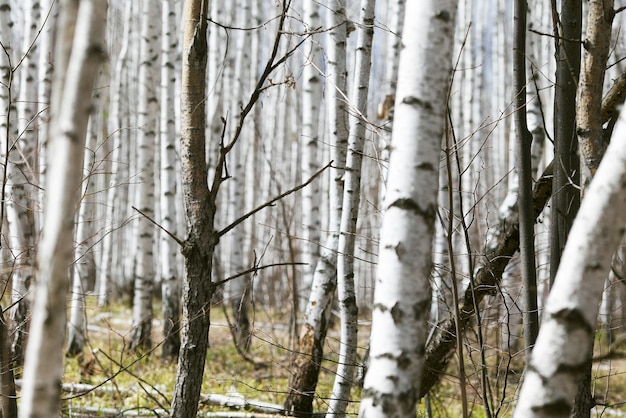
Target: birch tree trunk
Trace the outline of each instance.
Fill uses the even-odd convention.
[[[124,140],[123,121],[123,99],[125,88],[127,84],[125,75],[127,71],[129,57],[128,52],[130,41],[130,32],[133,2],[125,2],[124,9],[123,37],[111,83],[111,100],[109,112],[108,129],[112,143],[111,164],[110,169],[111,173],[106,200],[107,204],[105,218],[105,233],[102,244],[103,252],[100,265],[98,292],[98,305],[102,307],[107,305],[110,301],[115,273],[114,253],[116,248],[122,248],[118,244],[120,235],[116,233],[117,223],[121,221],[124,212],[115,203],[119,201],[126,201],[127,187],[123,184],[127,165],[123,163],[123,158],[127,153],[128,146]]]
[[[24,370],[24,384],[20,405],[20,417],[48,417],[58,415],[61,376],[63,368],[63,347],[66,324],[66,301],[69,281],[68,276],[69,266],[72,260],[74,218],[79,196],[82,164],[92,88],[105,53],[104,37],[107,3],[97,0],[86,0],[81,2],[77,12],[75,33],[69,34],[67,30],[73,31],[71,25],[59,25],[56,39],[59,45],[71,38],[71,55],[62,54],[63,49],[59,48],[59,67],[65,69],[63,61],[69,59],[66,71],[55,73],[54,81],[56,85],[53,90],[55,94],[63,93],[60,97],[53,97],[52,116],[50,158],[43,231],[38,253],[37,284]],[[70,19],[76,12],[77,3],[62,1],[60,14]]]
[[[154,192],[155,140],[158,129],[158,100],[156,87],[158,78],[154,66],[158,65],[160,56],[159,33],[160,2],[145,0],[142,3],[140,53],[138,101],[137,162],[139,170],[138,198],[137,208],[148,217],[154,218],[155,199]],[[137,234],[136,267],[134,283],[133,322],[130,345],[130,349],[150,349],[152,344],[151,340],[152,322],[152,301],[155,271],[154,266],[154,254],[155,230],[154,225],[144,218],[137,223]]]
[[[17,102],[19,82],[13,61],[16,57],[11,2],[3,0],[0,4],[0,33],[2,40],[2,51],[0,55],[0,76],[2,84],[0,96],[0,113],[2,117],[0,124],[0,132],[3,149],[3,159],[6,187],[2,206],[5,211],[9,229],[6,235],[13,261],[12,281],[13,285],[11,298],[14,305],[10,315],[13,325],[12,355],[17,364],[22,364],[25,343],[29,309],[26,296],[33,277],[32,253],[34,240],[30,199],[28,188],[31,180],[27,177],[29,162],[28,157],[31,157],[34,147],[34,137],[31,132],[25,133],[24,140],[20,138],[20,126],[25,129],[27,124],[19,124]],[[22,115],[26,117],[22,106]]]
[[[337,274],[338,298],[341,322],[341,343],[337,371],[327,413],[343,417],[350,398],[350,391],[353,381],[356,362],[357,334],[357,307],[354,286],[354,254],[361,189],[361,170],[366,131],[368,96],[370,77],[375,4],[375,0],[361,0],[355,65],[356,73],[354,78],[350,103],[348,150],[347,154],[339,239],[338,243]]]
[[[162,0],[162,27],[161,100],[160,128],[161,144],[161,195],[160,199],[162,227],[176,236],[178,235],[176,213],[177,184],[176,179],[176,151],[175,147],[176,133],[175,120],[176,114],[174,102],[176,80],[176,57],[177,51],[176,16],[174,0]],[[161,253],[163,324],[163,331],[164,339],[162,349],[162,355],[166,358],[176,357],[180,348],[180,279],[177,259],[178,247],[171,237],[161,231],[160,244]]]
[[[609,270],[613,252],[623,237],[626,221],[626,119],[626,115],[622,112],[610,145],[588,189],[572,228],[562,259],[568,261],[560,264],[546,307],[541,329],[521,388],[520,395],[514,417],[569,417],[578,389],[578,380],[584,377],[591,360],[599,304],[602,294],[604,281]]]
[[[585,53],[578,83],[578,89],[576,99],[576,120],[578,139],[578,146],[581,158],[580,171],[580,182],[583,197],[586,197],[586,190],[589,183],[593,178],[603,156],[612,130],[607,128],[607,135],[603,128],[602,109],[603,84],[610,49],[612,25],[615,12],[613,8],[614,0],[596,0],[589,3],[585,41]],[[592,365],[590,360],[586,365],[585,375],[579,382],[578,390],[572,414],[576,418],[590,417],[590,411],[594,403],[591,385],[592,373]]]
[[[320,72],[322,67],[321,60],[321,50],[319,36],[312,33],[305,44],[304,58],[302,104],[302,128],[301,132],[302,160],[302,179],[308,178],[319,169],[319,162],[318,153],[320,104],[322,100],[322,83]],[[302,190],[302,215],[304,251],[304,259],[307,264],[303,278],[302,289],[310,289],[316,264],[319,257],[321,236],[320,231],[320,193],[319,186],[317,182]],[[303,8],[304,28],[305,32],[312,32],[318,30],[321,26],[321,21],[318,2],[311,0],[303,0]]]
[[[415,416],[424,359],[424,346],[427,335],[427,322],[431,300],[429,279],[431,271],[431,248],[435,227],[439,174],[438,170],[452,57],[452,47],[457,1],[407,2],[403,36],[404,49],[401,51],[388,183],[388,193],[383,207],[384,211],[370,345],[370,365],[365,379],[359,417],[406,417]]]
[[[346,103],[344,98],[346,93],[346,51],[347,25],[345,17],[345,11],[342,0],[333,0],[327,7],[327,25],[332,28],[328,35],[326,93],[331,158],[334,162],[330,172],[330,191],[329,234],[316,265],[311,285],[311,292],[305,310],[304,323],[301,330],[297,349],[293,359],[293,372],[289,381],[289,391],[285,404],[285,410],[293,412],[297,416],[309,416],[313,411],[313,402],[324,351],[324,345],[333,298],[336,287],[337,269],[337,254],[343,197],[343,180],[348,136]]]
[[[85,342],[86,322],[86,298],[87,284],[92,266],[89,261],[93,259],[89,251],[91,247],[91,238],[93,234],[93,208],[94,202],[91,200],[95,190],[94,180],[91,176],[94,163],[97,137],[92,134],[86,143],[83,174],[83,185],[77,220],[76,235],[76,245],[74,261],[72,265],[71,274],[72,281],[67,353],[70,357],[82,354]],[[93,124],[97,113],[92,113],[89,124]],[[97,100],[94,96],[93,101]]]

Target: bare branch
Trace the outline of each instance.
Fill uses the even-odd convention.
[[[131,206],[132,209],[136,211],[145,218],[163,231],[176,241],[181,247],[184,245],[184,242],[162,226],[149,216],[134,206]]]
[[[320,169],[310,177],[307,181],[284,192],[275,197],[259,206],[247,213],[243,215],[237,219],[216,234],[219,237],[221,237],[248,218],[266,207],[270,206],[277,201],[295,192],[300,190],[308,185],[313,182],[314,179],[327,169],[331,167],[333,160]]]

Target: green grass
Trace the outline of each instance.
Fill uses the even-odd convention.
[[[156,347],[153,352],[141,355],[130,352],[126,347],[130,337],[130,325],[131,312],[127,305],[112,305],[104,311],[95,307],[95,300],[89,299],[87,313],[91,327],[88,333],[88,342],[82,356],[66,359],[63,384],[78,384],[101,385],[101,388],[85,394],[64,392],[62,406],[65,416],[74,415],[77,408],[114,408],[120,410],[142,409],[147,411],[161,408],[168,409],[174,389],[176,372],[176,362],[163,360],[160,355],[160,348]],[[203,382],[202,393],[222,395],[237,392],[249,400],[257,400],[281,405],[285,400],[290,368],[289,339],[284,326],[274,329],[269,325],[276,317],[287,318],[279,314],[257,315],[257,323],[248,357],[253,359],[255,363],[244,360],[235,347],[222,309],[218,307],[211,311],[210,347],[207,353]],[[329,398],[334,378],[334,363],[329,361],[320,375],[320,379],[315,407],[320,411],[326,411],[325,398]],[[155,305],[153,332],[153,344],[157,345],[161,341],[160,316],[159,306]],[[200,410],[204,412],[226,410],[222,407],[200,403]],[[349,410],[349,414],[356,414],[359,403],[352,403]],[[360,391],[357,387],[354,391],[354,399],[360,398]],[[332,346],[327,351],[329,356],[336,357]],[[337,343],[330,339],[330,344]]]
[[[149,411],[169,408],[174,388],[176,373],[176,362],[161,359],[159,346],[153,352],[141,355],[130,352],[126,347],[129,340],[131,311],[128,305],[118,304],[108,307],[105,312],[97,308],[95,300],[89,299],[87,313],[91,327],[88,336],[88,343],[82,356],[77,358],[66,358],[63,383],[101,385],[101,388],[88,393],[63,393],[62,407],[65,416],[88,416],[75,414],[78,408],[130,410],[141,409],[148,417]],[[235,392],[249,399],[282,405],[286,397],[291,359],[287,329],[284,323],[288,317],[284,312],[257,312],[251,347],[248,355],[254,362],[245,361],[236,350],[222,307],[216,307],[211,311],[210,347],[207,353],[202,390],[203,394],[225,395]],[[511,354],[499,350],[496,343],[485,344],[486,369],[491,412],[499,410],[498,417],[511,416],[517,397],[525,360],[524,351]],[[603,335],[599,333],[596,340],[595,357],[606,356],[605,360],[593,362],[593,385],[597,403],[624,411],[626,397],[626,340],[615,342],[608,357],[609,347]],[[458,359],[454,358],[443,380],[429,396],[429,406],[424,398],[418,405],[417,417],[427,417],[429,408],[433,417],[461,417],[462,413],[458,369]],[[484,409],[480,358],[476,341],[470,337],[466,339],[465,362],[467,376],[466,387],[470,416],[480,418],[486,415]],[[314,405],[316,411],[325,412],[334,381],[338,348],[337,329],[329,331],[325,353],[328,360],[323,364]],[[352,392],[347,416],[356,416],[362,391],[356,386]],[[153,341],[156,346],[161,340],[160,308],[155,302]],[[228,409],[200,402],[200,412],[223,411]],[[486,341],[497,341],[493,331],[485,333]],[[365,346],[366,332],[362,332],[361,346]],[[106,416],[95,411],[92,416]]]

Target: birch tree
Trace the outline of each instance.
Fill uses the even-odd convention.
[[[341,218],[337,262],[337,282],[338,298],[341,322],[341,343],[337,370],[328,410],[330,414],[344,415],[349,399],[356,361],[357,333],[357,318],[358,314],[354,284],[354,262],[355,240],[361,193],[361,172],[364,146],[366,133],[368,96],[370,79],[372,44],[374,32],[374,20],[375,0],[361,0],[355,63],[356,72],[354,77],[350,103],[349,132]]]
[[[20,417],[48,417],[58,415],[60,385],[63,367],[63,348],[66,324],[66,301],[69,283],[68,272],[72,260],[74,219],[78,202],[86,131],[90,108],[91,91],[101,63],[105,55],[104,30],[106,19],[107,2],[84,0],[79,4],[69,1],[61,2],[60,16],[76,23],[75,31],[71,24],[60,20],[57,33],[59,68],[68,70],[55,72],[53,92],[61,96],[52,98],[52,117],[49,169],[43,231],[38,253],[37,285],[34,300],[29,342],[26,353],[24,371],[24,384],[20,405]],[[70,44],[60,48],[68,39],[73,40]]]
[[[137,163],[139,171],[139,183],[137,187],[137,208],[148,217],[153,218],[155,204],[154,187],[155,189],[154,172],[155,139],[158,131],[157,85],[156,66],[160,58],[159,32],[160,28],[157,24],[160,15],[160,4],[149,0],[143,0],[142,5],[138,100]],[[136,267],[134,283],[133,318],[133,326],[130,345],[132,349],[151,349],[152,313],[152,296],[154,284],[154,252],[155,232],[154,225],[143,218],[137,225],[137,234]]]
[[[160,199],[162,228],[177,236],[176,202],[177,194],[176,167],[176,150],[175,146],[176,134],[175,118],[176,114],[175,108],[176,64],[177,43],[175,2],[171,0],[162,0],[162,35],[161,44],[162,52],[161,75],[161,111],[160,116],[161,164],[161,195]],[[177,356],[180,346],[180,333],[179,329],[180,313],[180,279],[177,259],[178,247],[166,233],[161,232],[160,244],[161,254],[162,285],[163,327],[164,340],[162,351],[164,358]]]
[[[407,2],[403,36],[404,47],[401,51],[387,190],[381,236],[370,344],[370,364],[365,380],[359,417],[403,417],[414,416],[424,361],[424,346],[427,335],[427,322],[431,300],[429,280],[431,269],[431,245],[434,233],[438,191],[440,144],[443,133],[452,57],[452,44],[457,5],[456,1]]]
[[[81,192],[82,200],[78,211],[76,231],[76,245],[74,261],[71,268],[72,276],[71,296],[67,354],[72,357],[82,354],[85,342],[86,324],[86,297],[88,277],[91,273],[92,265],[93,258],[89,252],[91,247],[91,238],[93,234],[93,197],[95,189],[94,180],[91,176],[94,164],[97,136],[91,134],[86,142],[83,175],[83,186]],[[97,112],[93,112],[90,119],[90,125],[94,124]],[[98,100],[94,96],[94,101]]]
[[[546,305],[541,329],[521,388],[520,395],[514,417],[569,417],[578,389],[579,378],[584,378],[586,369],[591,361],[594,335],[605,278],[609,270],[613,252],[625,233],[626,215],[626,115],[623,111],[616,126],[614,136],[601,163],[588,189],[572,228],[562,258],[567,263],[561,263]]]
[[[108,122],[108,129],[112,143],[111,162],[110,169],[111,173],[107,192],[105,218],[105,232],[102,245],[103,251],[101,259],[98,289],[98,305],[102,307],[107,305],[110,301],[115,273],[115,260],[119,251],[114,251],[120,248],[119,239],[113,239],[119,236],[115,230],[117,226],[116,222],[120,222],[125,212],[122,208],[114,203],[118,201],[125,201],[128,189],[123,183],[126,177],[127,164],[122,163],[129,146],[124,139],[123,120],[124,106],[123,93],[127,84],[126,74],[128,69],[131,22],[132,18],[133,2],[124,2],[123,32],[120,50],[114,67],[110,94],[111,98]]]
[[[576,101],[576,120],[578,139],[578,146],[581,158],[580,173],[581,194],[585,197],[587,186],[592,179],[604,155],[608,140],[611,136],[612,123],[608,125],[606,132],[603,128],[602,109],[603,85],[610,48],[613,18],[615,14],[613,0],[596,0],[589,3],[584,47],[585,51],[578,86]],[[591,387],[592,365],[590,360],[586,365],[585,375],[580,381],[573,412],[575,418],[589,417],[594,401]]]
[[[327,7],[327,25],[332,28],[328,33],[326,95],[331,158],[334,162],[330,172],[330,193],[329,232],[313,274],[309,299],[305,308],[304,323],[301,329],[297,349],[293,361],[293,374],[289,377],[289,391],[285,404],[285,410],[294,412],[298,416],[305,416],[313,412],[313,401],[323,357],[325,339],[328,328],[329,317],[336,285],[337,263],[337,251],[343,199],[343,180],[348,136],[346,103],[344,98],[346,93],[346,53],[347,25],[343,0],[333,0]]]
[[[304,30],[311,33],[304,46],[304,67],[302,73],[303,82],[302,103],[302,127],[301,131],[302,149],[302,177],[307,178],[320,168],[318,155],[320,103],[322,102],[321,57],[320,41],[317,34],[312,33],[321,27],[320,7],[317,1],[311,0],[303,0],[303,8]],[[302,288],[307,289],[311,288],[312,278],[320,251],[320,192],[319,187],[317,183],[305,188],[302,193],[302,215],[304,250],[304,260],[308,265],[305,270]]]
[[[0,132],[3,149],[3,163],[8,177],[4,179],[6,187],[2,205],[9,228],[8,233],[5,232],[13,260],[12,283],[12,302],[11,319],[13,323],[13,335],[12,350],[15,361],[20,365],[23,361],[23,352],[25,343],[29,309],[26,295],[33,276],[32,254],[34,238],[33,215],[29,201],[29,183],[33,180],[26,177],[30,172],[29,163],[34,147],[34,137],[31,131],[25,132],[24,139],[20,139],[19,127],[26,129],[27,123],[19,124],[17,104],[19,81],[17,69],[14,63],[16,59],[16,45],[14,31],[11,2],[3,1],[0,5],[0,33],[2,40],[2,51],[0,55],[0,68],[2,84],[0,95],[0,112],[2,116],[0,124]],[[21,105],[23,118],[27,119],[26,110]],[[24,70],[29,71],[28,65]]]

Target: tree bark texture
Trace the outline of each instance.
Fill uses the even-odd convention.
[[[158,25],[161,3],[148,0],[142,0],[141,34],[139,58],[137,123],[139,128],[137,134],[137,164],[139,168],[136,206],[143,213],[153,219],[155,210],[154,182],[155,160],[155,140],[158,130],[158,102],[157,87],[159,78],[155,66],[160,56],[160,46],[157,41],[161,27]],[[130,338],[130,348],[134,350],[149,350],[153,344],[151,339],[153,310],[152,303],[155,271],[153,251],[156,233],[154,225],[146,219],[140,219],[136,228],[137,234],[136,241],[133,310],[133,326]]]
[[[55,94],[62,95],[53,99],[49,170],[43,229],[38,254],[37,284],[28,345],[25,358],[24,381],[29,383],[23,388],[20,404],[20,417],[49,417],[58,415],[60,387],[63,365],[63,348],[66,325],[66,305],[69,282],[69,267],[72,259],[74,224],[80,189],[86,130],[91,106],[90,102],[93,85],[98,73],[98,69],[105,56],[104,31],[107,13],[107,3],[97,0],[80,2],[66,72],[55,75]],[[61,14],[72,15],[72,8],[77,6],[61,2]],[[68,27],[60,25],[57,40],[60,44],[65,38]],[[64,69],[63,60],[65,55],[60,55],[60,67]]]
[[[580,165],[581,177],[580,183],[583,197],[585,196],[587,187],[594,176],[606,149],[611,132],[612,125],[608,130],[608,138],[603,128],[602,113],[602,104],[604,77],[609,53],[614,12],[613,8],[614,0],[596,0],[589,2],[587,25],[584,43],[585,52],[578,87],[576,106],[576,118],[579,150],[582,160]],[[591,388],[592,364],[588,361],[583,377],[579,380],[577,393],[572,412],[572,417],[579,418],[589,417],[591,408],[595,405]]]
[[[576,99],[578,80],[580,69],[581,47],[578,41],[581,37],[582,15],[582,0],[562,0],[560,14],[556,15],[556,9],[552,12],[558,19],[554,24],[556,56],[556,76],[554,106],[554,150],[555,158],[553,194],[551,208],[550,261],[550,277],[552,282],[556,274],[570,229],[580,204],[580,192],[576,187],[580,182],[580,173],[578,153],[578,143],[576,139]]]
[[[343,416],[348,404],[356,363],[358,306],[356,299],[354,273],[354,257],[361,190],[361,174],[366,131],[366,123],[371,66],[372,43],[374,32],[374,20],[375,0],[361,0],[355,63],[356,73],[354,78],[350,103],[353,111],[349,113],[349,133],[344,186],[337,261],[337,290],[341,324],[340,323],[341,343],[337,370],[327,413]]]
[[[176,236],[178,235],[176,213],[177,184],[176,173],[176,133],[175,90],[177,75],[176,68],[177,52],[176,13],[174,0],[162,0],[162,34],[161,47],[162,51],[161,76],[161,112],[160,116],[161,164],[161,194],[160,198],[162,225],[164,229]],[[167,234],[161,231],[161,262],[162,278],[163,334],[162,357],[167,358],[175,358],[178,354],[180,347],[180,280],[177,254],[179,250],[175,241]]]
[[[516,418],[525,417],[566,417],[570,415],[579,386],[580,379],[584,378],[591,362],[593,345],[599,305],[606,276],[610,268],[613,253],[626,231],[626,149],[626,116],[622,113],[612,141],[589,187],[571,231],[563,256],[567,262],[561,263],[551,292],[546,305],[544,320],[521,389],[517,407],[514,414]]]
[[[16,390],[14,375],[14,368],[11,356],[11,342],[9,338],[9,330],[4,316],[2,307],[0,305],[0,402],[2,418],[15,418],[18,416]]]
[[[186,275],[183,281],[182,294],[183,311],[181,345],[179,354],[175,389],[170,412],[172,417],[183,418],[196,416],[206,357],[210,319],[210,303],[214,288],[211,273],[214,250],[218,240],[214,227],[215,201],[210,195],[218,190],[209,191],[207,187],[207,168],[205,156],[206,140],[205,136],[206,118],[205,106],[207,51],[207,22],[208,0],[189,0],[184,4],[183,17],[184,21],[181,106],[181,138],[180,147],[182,171],[182,182],[187,224],[187,236],[182,249],[185,260]]]
[[[384,206],[370,343],[370,364],[365,379],[359,417],[404,417],[415,416],[423,374],[424,352],[431,299],[429,280],[432,266],[431,249],[435,229],[439,176],[439,163],[446,111],[446,103],[451,75],[453,44],[457,1],[407,2],[403,36],[404,49],[401,51],[387,190]]]
[[[615,14],[612,0],[594,0],[589,2],[589,8],[587,22],[587,29],[583,45],[585,50],[578,88],[576,117],[578,140],[581,158],[582,184],[583,194],[586,187],[593,177],[599,165],[609,141],[603,134],[602,101],[604,77],[610,47],[612,23]]]
[[[305,322],[301,330],[297,349],[293,359],[293,373],[290,377],[288,393],[285,403],[285,409],[300,417],[309,416],[313,411],[313,401],[323,358],[325,338],[327,333],[329,316],[336,287],[337,261],[337,250],[342,209],[343,187],[343,168],[345,164],[348,133],[347,125],[345,96],[346,86],[346,50],[347,24],[342,0],[333,0],[327,8],[328,25],[333,28],[328,34],[329,46],[327,50],[328,62],[328,75],[326,81],[329,134],[331,150],[331,158],[334,162],[331,170],[329,190],[330,198],[329,223],[329,233],[326,243],[323,247],[314,272],[309,299],[305,309]]]
[[[526,107],[526,85],[528,81],[526,75],[526,32],[527,0],[516,0],[514,7],[514,46],[513,69],[513,84],[514,100],[516,111],[514,115],[516,138],[518,185],[518,204],[520,239],[520,262],[523,286],[524,302],[523,320],[525,347],[528,353],[534,344],[539,328],[539,319],[537,305],[537,291],[535,257],[534,234],[535,217],[533,216],[532,195],[532,171],[531,156],[532,136],[527,126]]]

